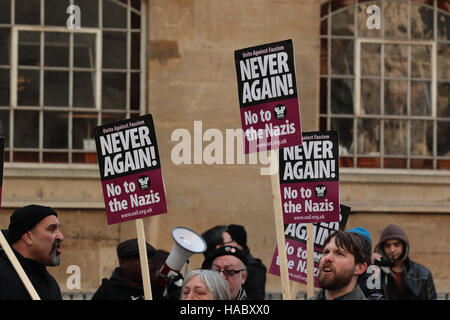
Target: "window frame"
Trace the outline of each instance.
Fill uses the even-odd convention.
[[[9,144],[5,151],[5,169],[9,167],[23,168],[23,163],[34,168],[53,166],[57,167],[86,168],[86,166],[96,166],[96,162],[74,162],[73,153],[87,153],[96,154],[95,149],[75,149],[73,145],[73,114],[77,112],[87,112],[96,115],[96,125],[102,125],[102,114],[123,114],[126,119],[133,114],[137,116],[147,113],[147,73],[148,63],[147,59],[148,43],[147,0],[140,0],[140,10],[136,9],[130,0],[126,0],[126,4],[116,0],[98,0],[98,27],[83,27],[83,19],[80,29],[69,29],[64,26],[57,26],[45,25],[45,0],[40,0],[40,24],[33,25],[15,24],[15,0],[10,0],[10,8],[11,18],[9,23],[0,25],[9,28],[11,37],[8,53],[10,57],[9,65],[1,67],[10,71],[9,82],[10,87],[9,108],[1,109],[9,112],[9,127],[8,136]],[[69,73],[68,88],[68,107],[55,107],[44,105],[43,97],[44,85],[44,74],[45,70],[57,71],[58,67],[48,67],[43,65],[45,45],[44,38],[46,32],[69,33],[69,67],[62,67]],[[37,148],[22,148],[14,146],[14,114],[15,110],[31,110],[39,113],[39,140]],[[44,148],[44,111],[54,111],[68,113],[67,128],[67,148]],[[102,77],[105,72],[120,72],[126,74],[125,103],[124,108],[115,110],[102,107]],[[126,34],[126,67],[119,69],[103,68],[103,32],[119,31]],[[31,107],[23,106],[18,106],[17,82],[19,69],[39,70],[39,105]],[[35,67],[18,66],[19,52],[19,33],[25,31],[40,32],[40,65]],[[73,85],[74,79],[73,75],[74,71],[87,71],[95,74],[95,79],[93,95],[93,107],[89,108],[81,107],[73,107],[73,100],[74,90]],[[95,66],[88,68],[78,68],[74,66],[74,34],[95,34]],[[103,27],[103,1],[108,1],[127,9],[127,23],[126,28]],[[131,106],[130,98],[132,74],[139,74],[139,95],[139,105]],[[132,36],[139,32],[139,69],[132,68],[131,62],[132,46]],[[33,162],[13,161],[15,151],[39,153],[39,160]],[[47,152],[67,154],[67,161],[61,163],[44,161],[44,154]],[[139,29],[132,26],[131,17],[132,13],[137,14],[140,19]],[[70,4],[74,4],[74,0],[70,0]],[[65,13],[66,19],[70,16]],[[130,107],[139,107],[134,110]]]
[[[353,126],[352,143],[357,148],[347,155],[340,156],[352,159],[352,164],[342,168],[351,172],[355,170],[403,170],[407,173],[420,171],[439,172],[443,174],[450,174],[449,170],[438,168],[438,160],[450,161],[450,156],[439,156],[437,152],[437,134],[438,120],[450,123],[447,117],[442,118],[437,116],[438,83],[449,79],[438,79],[437,65],[438,61],[438,44],[449,44],[450,40],[438,39],[438,12],[449,13],[438,8],[438,1],[434,0],[432,6],[409,0],[405,3],[408,7],[408,18],[407,39],[386,39],[383,26],[378,37],[370,38],[359,35],[359,15],[360,5],[365,4],[369,5],[374,4],[379,6],[381,10],[381,26],[384,22],[384,6],[387,2],[392,3],[402,3],[398,1],[388,1],[384,0],[365,2],[355,1],[351,4],[343,6],[336,5],[336,10],[332,10],[332,1],[322,1],[321,5],[327,4],[326,11],[321,8],[321,31],[319,36],[321,43],[324,39],[327,43],[326,52],[326,73],[319,72],[320,96],[326,97],[326,114],[321,104],[319,111],[320,127],[325,126],[330,129],[332,119],[351,119]],[[386,44],[408,45],[408,74],[404,77],[408,84],[407,97],[407,113],[401,116],[387,115],[381,111],[379,114],[361,115],[361,80],[369,77],[361,77],[361,47],[362,43],[378,43],[382,48]],[[421,116],[411,115],[410,87],[412,81],[421,81],[411,75],[411,49],[412,45],[422,45],[431,46],[431,79],[429,79],[431,96],[431,115]],[[401,155],[386,155],[384,145],[384,121],[392,119],[404,120],[407,124],[407,130],[406,153]],[[358,153],[358,121],[363,119],[378,119],[380,127],[379,150],[375,156]],[[411,122],[415,120],[426,120],[433,123],[432,142],[432,154],[427,156],[411,155]],[[353,85],[353,113],[332,113],[331,106],[331,85],[333,79],[350,80]],[[422,7],[426,7],[433,10],[433,37],[429,40],[411,39],[411,5]],[[332,42],[337,39],[353,41],[353,74],[345,74],[333,73],[331,60],[332,52]],[[353,33],[349,35],[333,34],[332,29],[333,19],[337,14],[352,9]],[[394,159],[397,158],[406,160],[406,168],[384,168],[385,159]],[[432,160],[432,169],[417,169],[411,167],[411,161],[416,159]],[[359,166],[358,160],[365,157],[379,159],[379,166],[373,167]],[[382,64],[380,76],[374,76],[382,82],[390,79],[384,75],[384,50],[381,49],[380,60]],[[384,91],[380,89],[380,109],[384,104]],[[322,81],[326,81],[326,88],[322,87]],[[323,24],[326,20],[326,34]]]

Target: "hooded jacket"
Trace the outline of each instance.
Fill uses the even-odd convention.
[[[409,241],[404,231],[399,227],[393,224],[391,224],[384,229],[376,246],[374,251],[380,254],[387,260],[387,257],[384,251],[383,244],[385,241],[390,240],[397,239],[403,242],[404,246],[404,251],[400,259],[402,260],[404,267],[402,274],[402,278],[404,282],[406,290],[406,296],[401,294],[397,286],[394,275],[389,267],[381,267],[381,284],[384,295],[387,299],[396,300],[400,299],[413,300],[433,300],[437,299],[437,296],[431,272],[424,266],[409,259]]]

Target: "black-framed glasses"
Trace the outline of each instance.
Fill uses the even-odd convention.
[[[245,269],[235,270],[225,270],[211,269],[220,273],[222,273],[227,277],[231,277],[243,271],[245,271]]]

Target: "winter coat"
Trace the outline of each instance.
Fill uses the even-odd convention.
[[[53,276],[48,273],[46,266],[34,260],[25,258],[11,247],[17,258],[41,300],[63,300],[59,286]],[[26,289],[17,273],[3,250],[0,250],[0,300],[31,300],[31,297]]]
[[[396,300],[436,300],[437,296],[433,280],[432,273],[424,266],[409,259],[409,241],[403,230],[398,226],[391,224],[383,230],[378,243],[375,248],[375,252],[380,253],[386,260],[387,258],[384,252],[383,243],[388,240],[397,239],[402,241],[404,245],[404,252],[401,258],[404,266],[402,274],[402,278],[404,282],[406,291],[406,295],[402,295],[400,291],[398,290],[394,275],[389,267],[380,267],[381,271],[381,284],[385,298],[387,299]]]
[[[144,300],[144,292],[143,287],[139,287],[131,285],[124,279],[123,274],[121,267],[117,267],[113,272],[109,279],[105,278],[102,281],[102,283],[90,300]],[[162,293],[161,289],[152,280],[151,284],[152,292],[152,300],[158,300],[162,297]]]
[[[246,282],[242,285],[247,295],[247,299],[252,300],[265,300],[265,290],[266,276],[267,268],[265,267],[260,259],[256,259],[250,254],[248,254],[247,275]]]

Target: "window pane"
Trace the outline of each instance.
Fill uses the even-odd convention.
[[[10,53],[9,55],[10,41],[10,28],[0,28],[0,65],[9,65],[10,63],[9,59]]]
[[[120,5],[109,0],[105,0],[103,3],[103,27],[122,28],[127,28],[127,9]]]
[[[354,6],[349,8],[331,15],[331,34],[334,35],[350,35],[350,36],[354,34]]]
[[[331,79],[331,112],[335,114],[353,114],[354,110],[353,105],[353,79]]]
[[[95,151],[94,129],[97,125],[97,113],[73,113],[73,128],[72,132],[73,136],[73,148],[76,149],[92,150]]]
[[[140,74],[138,73],[131,73],[131,77],[130,96],[130,109],[133,110],[139,110],[140,108]]]
[[[135,33],[131,33],[131,68],[134,69],[139,69],[140,67],[140,52],[141,54],[140,47],[140,43],[141,39],[140,38],[141,34],[139,33],[133,32]]]
[[[76,67],[91,68],[95,68],[96,58],[96,36],[93,34],[79,34],[75,33],[74,36],[74,66]]]
[[[373,43],[361,43],[361,62],[360,66],[361,70],[361,76],[379,76],[381,68],[381,45]]]
[[[321,39],[320,56],[320,74],[328,74],[328,40],[326,39]]]
[[[68,82],[69,74],[68,72],[54,71],[45,71],[44,76],[44,105],[49,106],[68,106]]]
[[[140,29],[141,27],[141,19],[140,15],[136,14],[132,12],[131,15],[131,28],[134,29]]]
[[[417,159],[411,159],[411,168],[414,169],[433,169],[433,160]]]
[[[102,113],[102,125],[105,124],[126,119],[126,114],[124,113]]]
[[[408,13],[408,4],[403,3],[391,2],[384,2],[384,10],[382,23],[385,30],[385,38],[403,39],[407,39]]]
[[[27,24],[40,25],[40,0],[15,0],[15,24]]]
[[[17,148],[39,148],[39,112],[32,111],[28,110],[16,110],[14,113],[14,146]]]
[[[385,80],[385,114],[394,115],[406,115],[407,111],[407,81],[391,80]]]
[[[437,88],[437,116],[440,117],[450,117],[450,83],[446,82],[448,83],[438,83]]]
[[[39,106],[39,71],[31,70],[20,70],[19,68],[18,74],[17,99],[18,105],[23,106]]]
[[[376,119],[358,119],[358,131],[357,135],[358,143],[358,151],[357,149],[358,154],[378,155],[380,150],[380,121]]]
[[[348,155],[354,153],[353,142],[353,119],[332,118],[331,121],[331,130],[335,130],[339,131],[339,154],[342,156]]]
[[[45,43],[45,66],[69,67],[69,33],[57,33],[50,32],[44,33]]]
[[[438,44],[438,79],[450,79],[450,44]]]
[[[104,72],[102,76],[102,87],[103,85],[102,94],[102,109],[126,109],[126,73],[112,73]]]
[[[327,101],[328,99],[328,94],[327,90],[328,84],[327,85],[328,79],[326,78],[320,78],[320,112],[321,114],[325,114],[328,113]]]
[[[432,156],[433,146],[433,123],[430,121],[411,121],[411,154],[419,156]]]
[[[444,156],[449,157],[450,155],[450,122],[448,121],[438,121],[437,124],[437,152],[438,156]]]
[[[431,82],[411,81],[411,115],[422,115],[431,116]]]
[[[0,110],[0,136],[6,137],[5,138],[5,148],[9,148],[9,131],[10,125],[9,127],[10,121],[10,111],[8,110]]]
[[[448,13],[446,14],[439,12],[438,13],[438,38],[441,40],[450,40],[450,16]]]
[[[43,162],[52,163],[67,163],[68,161],[68,155],[67,153],[57,152],[43,152]]]
[[[384,133],[384,140],[385,154],[390,155],[406,155],[407,147],[407,121],[401,120],[392,120],[389,119],[385,120]]]
[[[36,66],[40,66],[40,32],[19,32],[18,57],[18,61],[19,65]]]
[[[385,75],[389,77],[406,77],[408,68],[407,57],[407,46],[403,45],[393,44],[385,44]]]
[[[404,158],[385,158],[384,161],[384,168],[406,168],[407,166],[407,160]]]
[[[353,75],[354,71],[353,68],[353,63],[354,49],[353,40],[339,39],[332,39],[331,56],[331,62],[332,74],[347,75]]]
[[[66,26],[66,22],[69,16],[66,12],[67,9],[70,4],[70,0],[45,0],[45,24],[55,26]]]
[[[415,45],[411,45],[411,76],[419,78],[431,78],[431,46]]]
[[[81,27],[98,27],[98,0],[74,0],[74,4],[79,6],[81,10]]]
[[[95,105],[94,99],[95,85],[95,72],[73,72],[73,107],[80,107],[93,108]]]
[[[121,32],[103,32],[103,68],[126,69],[127,65],[127,33]]]
[[[0,69],[0,106],[9,106],[10,104],[10,71],[7,69]]]
[[[362,114],[380,114],[380,98],[381,94],[380,89],[381,91],[380,85],[381,81],[377,79],[361,79],[361,102]]]
[[[414,39],[424,39],[428,40],[433,38],[433,13],[434,13],[433,9],[422,6],[411,4],[411,37]]]
[[[53,112],[46,111],[44,114],[44,148],[57,148],[64,149],[68,148],[68,113],[64,112]]]
[[[358,22],[358,34],[360,37],[369,38],[379,38],[381,35],[381,28],[380,29],[369,29],[367,26],[367,21],[369,16],[367,13],[367,8],[371,5],[373,5],[373,3],[370,3],[366,4],[360,4],[358,7],[358,14],[357,18]],[[380,27],[381,27],[383,22],[381,18],[380,23]],[[380,15],[381,13],[381,7],[378,3],[378,5],[380,8]],[[373,12],[372,15],[374,14]]]
[[[9,24],[11,21],[11,9],[10,2],[9,0],[7,1],[1,1],[0,4],[0,23]]]

